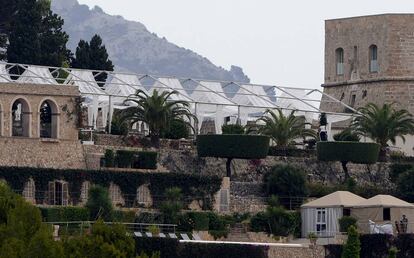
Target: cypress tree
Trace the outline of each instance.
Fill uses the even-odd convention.
[[[344,247],[344,249],[342,253],[342,258],[360,258],[360,252],[361,248],[360,244],[359,235],[355,226],[350,226],[348,229],[348,239]]]

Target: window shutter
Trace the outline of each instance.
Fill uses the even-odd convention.
[[[67,182],[63,182],[65,183],[62,183],[62,204],[63,206],[67,206],[68,205],[69,197],[68,183]]]
[[[48,193],[48,204],[51,205],[55,205],[55,182],[53,181],[51,182],[49,182]]]

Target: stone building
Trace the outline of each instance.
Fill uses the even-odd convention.
[[[78,88],[73,86],[6,83],[0,83],[0,166],[16,166],[39,167],[68,168],[85,168],[85,163],[82,150],[82,146],[78,139],[78,128],[77,124],[78,118],[78,107],[77,100],[80,96]]]
[[[383,14],[377,15],[328,20],[325,23],[325,61],[324,92],[338,99],[352,107],[357,108],[372,102],[380,105],[384,103],[395,103],[396,107],[406,109],[414,114],[414,14]],[[328,101],[323,96],[321,105],[321,109],[325,111],[342,112],[348,112],[348,110],[337,103]],[[405,144],[397,143],[396,147],[413,156],[413,139],[409,138]]]

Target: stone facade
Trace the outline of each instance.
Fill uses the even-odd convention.
[[[379,105],[396,102],[396,108],[404,108],[414,114],[414,26],[414,14],[385,14],[377,15],[329,20],[325,21],[325,73],[324,92],[355,108],[363,106],[371,102]],[[321,110],[336,112],[348,112],[343,105],[329,101],[327,97],[322,97]],[[403,150],[406,154],[413,155],[414,138],[410,136],[406,144],[399,143],[395,145]],[[337,69],[338,58],[337,49],[343,49],[343,74],[338,74]],[[376,55],[377,69],[371,70],[372,54],[371,50],[372,45],[377,47]]]

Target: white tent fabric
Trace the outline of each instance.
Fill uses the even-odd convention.
[[[28,66],[24,72],[20,76],[17,81],[21,83],[45,84],[57,84],[57,82],[53,77],[48,68],[43,67],[29,66]]]
[[[339,224],[338,220],[343,216],[343,207],[331,207],[327,208],[301,208],[302,230],[302,237],[306,238],[309,233],[314,233],[321,237],[332,237],[339,232]],[[318,231],[317,228],[318,210],[323,210],[325,213],[325,221],[326,229]]]
[[[105,85],[105,92],[116,97],[113,97],[112,100],[114,104],[123,104],[124,100],[129,96],[135,94],[137,90],[142,90],[147,93],[146,89],[142,85],[137,75],[129,74],[113,74],[110,82]]]
[[[178,92],[180,94],[172,95],[170,96],[171,100],[175,100],[173,101],[179,100],[192,101],[192,100],[187,93],[183,87],[178,79],[174,78],[158,78],[155,83],[154,85],[154,89],[156,89],[159,91],[170,91],[174,90]],[[153,90],[149,91],[152,92]]]
[[[286,92],[280,91],[281,95],[277,99],[277,103],[279,107],[284,108],[284,113],[288,114],[292,111],[287,109],[308,110],[311,112],[298,111],[294,114],[305,116],[307,122],[311,122],[315,116],[313,112],[318,111],[318,108],[313,106],[309,100],[307,95],[307,91],[302,89],[282,89]],[[294,97],[299,98],[298,100]]]
[[[337,207],[351,207],[355,206],[364,201],[366,201],[366,199],[359,196],[348,191],[337,191],[335,192],[302,205],[301,207],[304,208],[316,208]]]
[[[6,64],[0,63],[0,83],[5,83],[10,82],[12,81],[8,73],[6,68]]]
[[[107,95],[105,91],[100,88],[98,84],[97,84],[93,75],[91,71],[83,70],[72,70],[67,79],[65,83],[67,84],[74,85],[79,87],[79,90],[82,95],[86,94],[103,95]]]
[[[260,88],[255,86],[249,85],[241,85],[241,86],[236,94],[232,99],[232,101],[238,103],[236,104],[252,106],[261,108],[268,107],[275,107],[274,103],[271,101],[269,97],[265,96],[259,96],[263,94],[257,94],[256,91],[260,93],[260,89],[257,88]],[[264,94],[262,95],[266,95],[264,92],[263,87],[262,90]]]

